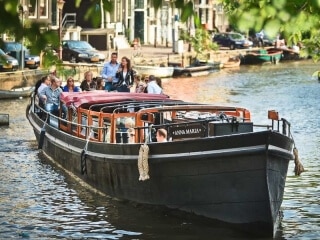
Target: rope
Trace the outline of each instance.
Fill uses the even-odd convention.
[[[303,166],[299,159],[298,153],[298,149],[295,147],[294,146],[293,153],[295,158],[294,159],[295,166],[294,171],[296,176],[300,176],[301,173],[305,171]]]
[[[303,166],[301,162],[300,161],[298,153],[298,149],[296,148],[295,141],[294,141],[292,133],[290,131],[290,135],[293,141],[294,146],[293,151],[294,157],[294,161],[295,165],[294,172],[296,176],[300,176],[301,173],[305,171]]]
[[[145,140],[144,144],[140,146],[138,161],[139,179],[139,181],[144,181],[150,179],[149,172],[148,156],[149,154],[149,147],[147,144],[149,137],[151,134],[152,123],[149,127],[149,132]]]
[[[89,127],[88,135],[86,139],[86,143],[83,150],[82,151],[80,157],[80,168],[82,176],[83,174],[87,174],[87,166],[86,162],[87,156],[88,155],[87,152],[88,143],[89,143],[91,127]]]

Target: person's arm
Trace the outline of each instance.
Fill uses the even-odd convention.
[[[107,80],[108,76],[107,75],[107,63],[105,63],[101,72],[101,75],[104,80]]]
[[[130,78],[129,85],[132,86],[134,82],[134,72],[131,68],[130,74]]]
[[[44,102],[48,101],[47,100],[46,91],[48,88],[49,87],[44,87],[41,91],[39,95],[39,98]]]

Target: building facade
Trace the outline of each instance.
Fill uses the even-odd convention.
[[[174,1],[170,0],[164,0],[160,9],[156,10],[153,4],[153,0],[111,0],[113,7],[113,12],[106,12],[103,10],[102,1],[94,8],[101,16],[101,20],[98,27],[93,27],[92,23],[84,17],[88,8],[93,5],[91,1],[82,0],[79,9],[75,7],[76,0],[65,0],[62,12],[62,19],[59,18],[59,10],[57,6],[58,0],[38,0],[34,1],[28,0],[20,0],[23,11],[23,17],[31,21],[41,22],[46,27],[50,29],[59,30],[60,20],[62,23],[62,39],[86,40],[99,50],[104,50],[115,47],[114,40],[120,37],[126,38],[130,43],[137,39],[143,44],[171,46],[179,39],[179,33],[180,29],[189,29],[192,34],[194,28],[192,21],[182,24],[180,20],[180,13],[178,9],[174,7]],[[194,9],[200,18],[202,26],[211,31],[216,30],[221,31],[225,31],[229,26],[227,19],[223,11],[222,5],[216,0],[194,0]]]

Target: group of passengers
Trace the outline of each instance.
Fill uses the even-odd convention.
[[[115,51],[111,55],[111,60],[105,63],[103,68],[101,72],[101,76],[104,82],[104,86],[106,91],[129,92],[142,93],[161,94],[163,93],[161,83],[161,79],[156,77],[153,75],[142,77],[137,74],[132,68],[130,59],[126,57],[122,57],[121,64],[117,62],[118,55]],[[131,89],[135,84],[135,88],[132,92]]]
[[[115,52],[111,54],[111,60],[105,63],[101,72],[101,77],[94,78],[92,72],[88,71],[84,73],[84,78],[80,85],[80,87],[76,86],[73,77],[68,77],[65,86],[61,86],[61,80],[54,73],[43,77],[36,85],[36,94],[40,106],[51,113],[57,114],[60,106],[60,94],[63,92],[76,92],[98,90],[104,90],[109,92],[113,91],[122,92],[149,93],[154,94],[162,94],[163,92],[161,84],[161,79],[153,75],[141,77],[132,69],[130,59],[122,56],[121,63],[117,63],[118,54]],[[63,106],[62,112],[65,117],[66,115],[67,109]]]

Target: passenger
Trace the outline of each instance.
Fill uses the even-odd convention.
[[[105,63],[101,72],[101,75],[105,83],[104,88],[108,92],[116,90],[116,89],[115,85],[118,83],[118,79],[116,77],[116,73],[120,65],[117,61],[118,56],[116,52],[114,52],[111,54],[111,58],[110,62]]]
[[[62,89],[60,88],[61,84],[61,80],[56,77],[52,76],[51,79],[51,86],[48,86],[43,89],[41,93],[41,100],[44,102],[45,110],[53,114],[57,115],[60,107],[60,96],[62,92]],[[66,116],[66,107],[63,107],[63,117]]]
[[[161,94],[163,93],[162,89],[157,83],[156,79],[154,75],[150,75],[148,79],[147,90],[148,93],[153,94]]]
[[[72,77],[68,77],[67,82],[67,83],[63,88],[63,92],[80,92],[80,88],[76,86],[75,87],[74,80]]]
[[[129,138],[128,143],[135,143],[135,132],[134,128],[129,128],[127,132],[128,132]]]
[[[144,91],[146,87],[146,86],[145,82],[141,79],[139,75],[135,75],[134,77],[135,91],[133,92],[138,93],[144,93]]]
[[[161,128],[157,130],[156,136],[157,142],[167,142],[167,130],[166,130],[162,128]]]
[[[116,78],[119,79],[117,86],[117,91],[120,92],[130,92],[130,88],[132,87],[134,80],[134,71],[131,67],[130,59],[129,59],[126,57],[122,57],[121,62],[121,64],[118,69],[116,74]]]
[[[146,86],[144,90],[144,93],[148,93],[148,92],[147,88],[148,90],[147,86],[149,81],[149,76],[144,76],[142,79],[143,83],[144,82]]]
[[[37,94],[39,98],[40,96],[40,95],[42,91],[45,87],[50,86],[51,82],[50,80],[51,80],[50,76],[49,75],[45,75],[47,76],[42,77],[41,81],[41,85],[37,88]]]
[[[84,73],[84,79],[81,83],[80,87],[82,91],[88,91],[95,90],[96,88],[96,84],[93,80],[93,73],[90,71],[88,71]]]
[[[97,77],[96,80],[96,90],[104,90],[105,88],[103,80],[101,77]]]

